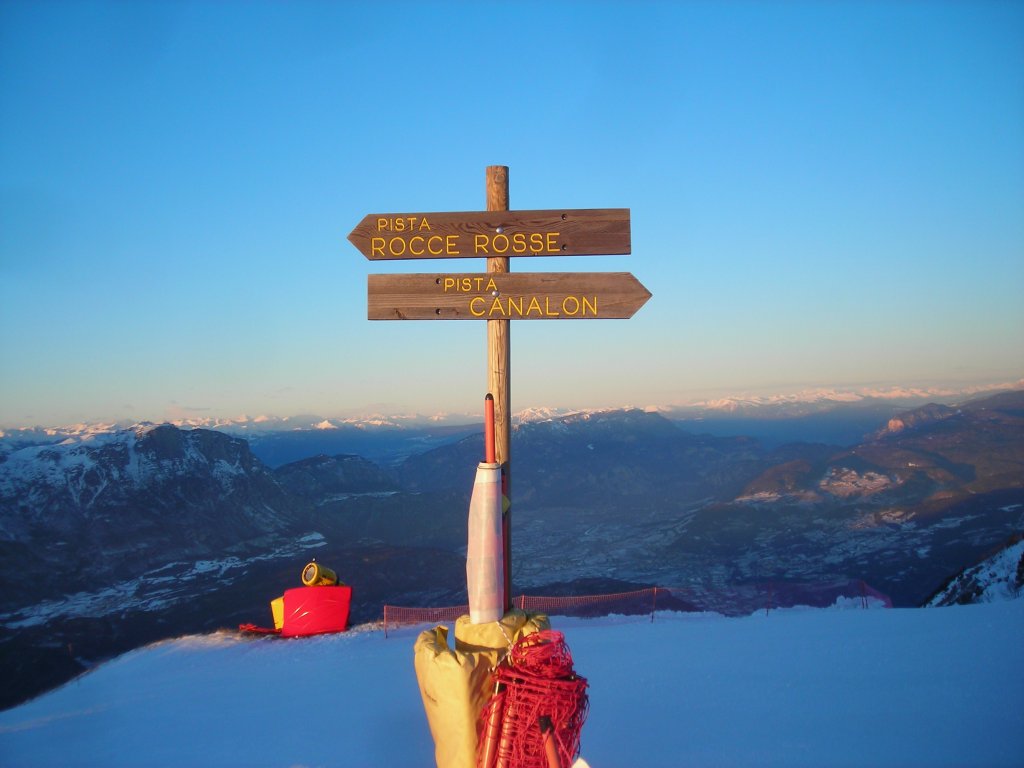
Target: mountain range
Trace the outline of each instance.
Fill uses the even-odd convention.
[[[819,388],[784,394],[734,396],[672,404],[648,405],[639,410],[658,413],[691,429],[721,435],[756,436],[769,443],[808,441],[811,437],[840,444],[855,443],[881,419],[931,403],[948,404],[1024,388],[1024,381],[969,387],[895,387]],[[480,412],[440,412],[434,413],[400,412],[375,406],[334,416],[303,414],[284,417],[270,415],[225,417],[194,416],[169,419],[166,423],[185,429],[211,429],[247,439],[258,456],[273,467],[319,453],[349,452],[395,464],[409,455],[450,440],[452,435],[465,435],[480,425]],[[0,454],[17,446],[56,443],[136,427],[136,421],[75,423],[67,426],[0,428]],[[515,424],[635,408],[627,407],[583,410],[551,407],[530,407],[513,414]]]
[[[7,706],[65,679],[105,657],[162,637],[269,619],[268,601],[299,581],[302,566],[315,556],[355,587],[353,621],[373,621],[383,605],[450,605],[465,602],[465,517],[476,464],[484,454],[479,427],[411,429],[386,426],[376,448],[393,450],[386,460],[321,451],[315,437],[341,429],[289,433],[289,451],[308,455],[282,464],[261,457],[261,439],[164,424],[63,435],[6,435],[0,446],[0,570],[5,588],[0,605],[0,667],[10,683],[0,704]],[[1014,391],[953,405],[939,404],[881,414],[865,437],[851,444],[789,443],[694,431],[693,423],[638,409],[538,415],[515,426],[512,445],[513,584],[515,593],[547,594],[653,585],[687,588],[697,606],[720,609],[731,585],[768,581],[815,582],[859,577],[891,596],[896,605],[920,605],[954,576],[1024,530],[1024,392]]]

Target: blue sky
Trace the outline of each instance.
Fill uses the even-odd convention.
[[[524,321],[512,325],[512,406],[664,405],[708,397],[826,387],[962,386],[1020,380],[1024,370],[1024,3],[809,3],[797,2],[156,3],[2,2],[0,16],[0,427],[91,420],[314,413],[327,416],[370,410],[477,411],[486,387],[486,333],[483,322],[367,322],[366,275],[372,272],[484,271],[483,261],[368,262],[345,240],[366,213],[482,210],[486,166],[509,165],[512,209],[627,207],[632,211],[632,255],[514,260],[512,271],[632,271],[655,295],[632,320]]]

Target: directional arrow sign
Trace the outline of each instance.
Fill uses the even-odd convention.
[[[502,319],[625,319],[630,317],[651,297],[651,293],[629,272],[604,273],[505,273],[461,274],[372,274],[368,276],[368,320]]]
[[[630,209],[535,210],[533,211],[483,211],[452,213],[368,214],[349,234],[348,239],[370,260],[437,258],[628,254],[631,250]]]

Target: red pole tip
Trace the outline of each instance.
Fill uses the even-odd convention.
[[[485,423],[484,435],[485,463],[496,463],[494,399],[492,395],[488,393],[485,398]]]

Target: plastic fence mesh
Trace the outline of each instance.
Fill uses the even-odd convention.
[[[525,636],[514,644],[505,660],[496,668],[494,675],[497,691],[481,715],[481,733],[477,761],[479,768],[507,767],[512,768],[550,768],[549,754],[558,753],[558,765],[569,766],[579,753],[581,731],[588,711],[587,680],[575,674],[571,653],[561,632],[547,630]]]
[[[627,592],[591,595],[545,596],[520,595],[513,600],[513,606],[528,612],[559,616],[592,617],[611,615],[649,615],[653,618],[656,611],[667,610],[686,612],[713,612],[728,616],[749,615],[757,611],[800,606],[861,608],[892,607],[890,598],[859,579],[821,583],[774,582],[742,585],[693,585],[678,587],[653,587]],[[458,617],[468,613],[468,605],[444,607],[404,607],[384,605],[384,631],[400,626],[455,621]]]

